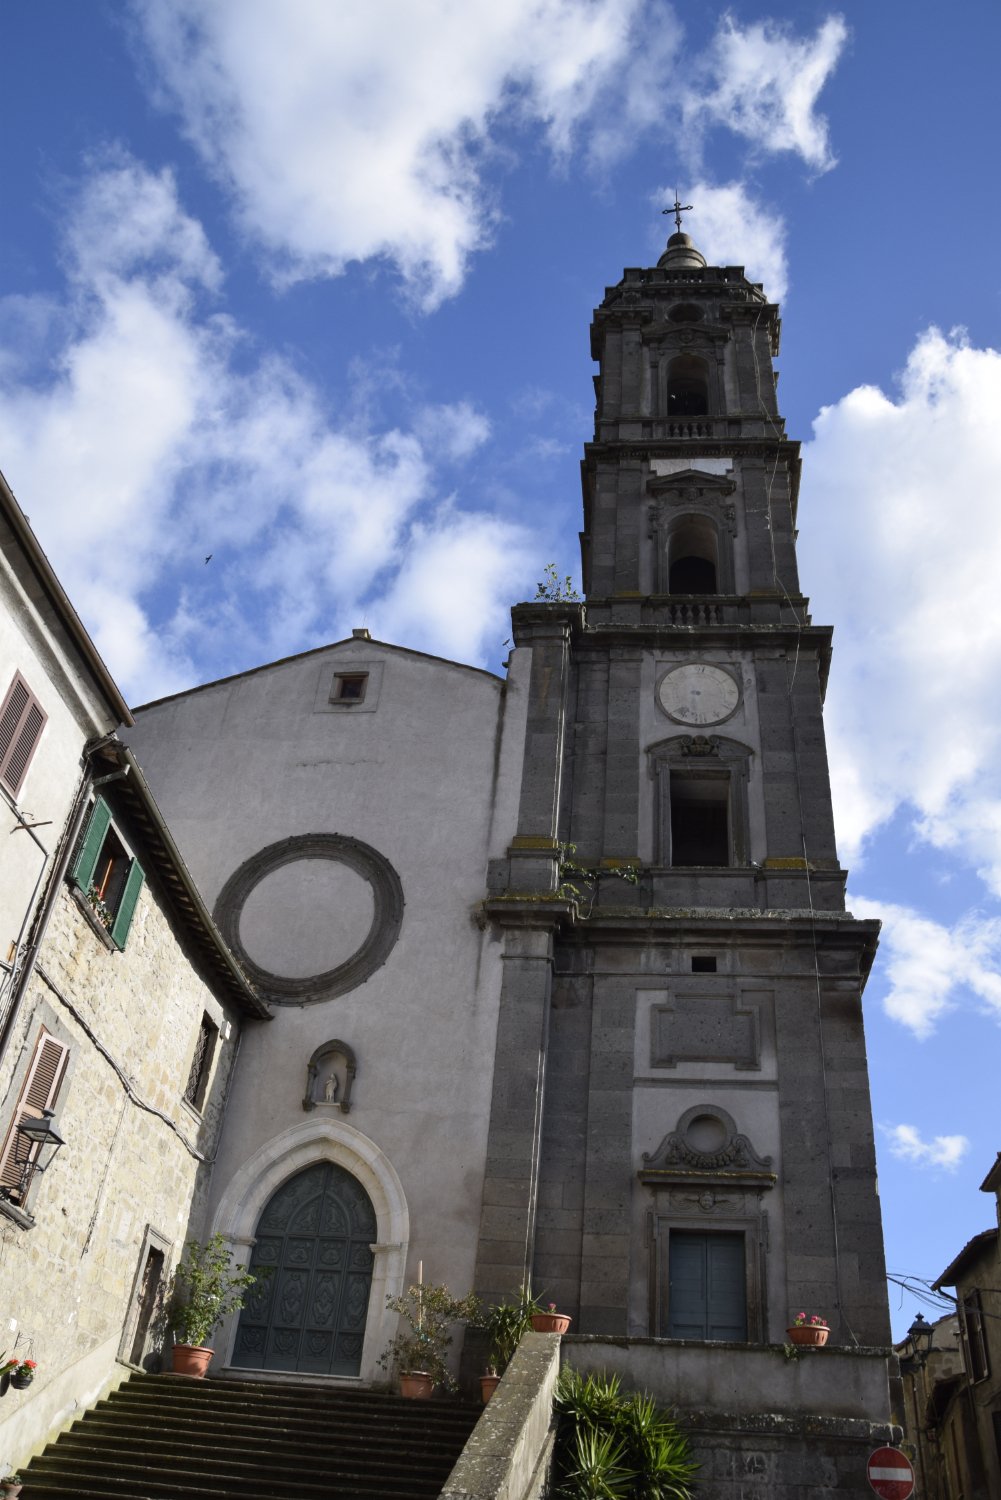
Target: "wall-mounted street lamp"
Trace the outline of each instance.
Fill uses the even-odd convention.
[[[15,1128],[13,1163],[19,1174],[17,1182],[0,1190],[4,1196],[22,1205],[35,1172],[44,1173],[51,1165],[58,1150],[66,1143],[52,1123],[54,1111],[47,1108],[42,1110],[39,1117],[28,1117],[21,1120]]]
[[[917,1368],[923,1368],[926,1363],[932,1348],[935,1329],[919,1312],[907,1333],[907,1337],[911,1344],[912,1352],[910,1359]]]

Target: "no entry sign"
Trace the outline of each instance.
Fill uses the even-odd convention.
[[[884,1500],[909,1500],[914,1488],[914,1471],[907,1457],[896,1448],[882,1447],[871,1454],[867,1463],[867,1476],[871,1489]]]

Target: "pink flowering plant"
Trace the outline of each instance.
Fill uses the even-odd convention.
[[[800,1327],[806,1326],[827,1328],[829,1326],[826,1319],[819,1315],[800,1312],[795,1315],[793,1322],[793,1326]]]

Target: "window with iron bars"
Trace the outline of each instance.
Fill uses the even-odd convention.
[[[218,1029],[208,1015],[203,1014],[183,1098],[191,1107],[200,1112],[204,1103],[218,1033]]]

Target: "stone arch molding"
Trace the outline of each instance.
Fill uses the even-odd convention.
[[[388,1158],[372,1140],[343,1120],[323,1118],[294,1126],[260,1147],[232,1177],[213,1215],[210,1233],[221,1232],[233,1247],[233,1259],[241,1268],[249,1264],[258,1219],[276,1189],[299,1171],[318,1162],[331,1161],[353,1175],[367,1191],[376,1212],[377,1230],[369,1305],[359,1378],[364,1382],[378,1378],[377,1360],[396,1331],[397,1316],[387,1310],[386,1299],[403,1293],[409,1237],[409,1212],[402,1183]],[[238,1314],[228,1319],[218,1338],[217,1347],[228,1367],[235,1343]]]

